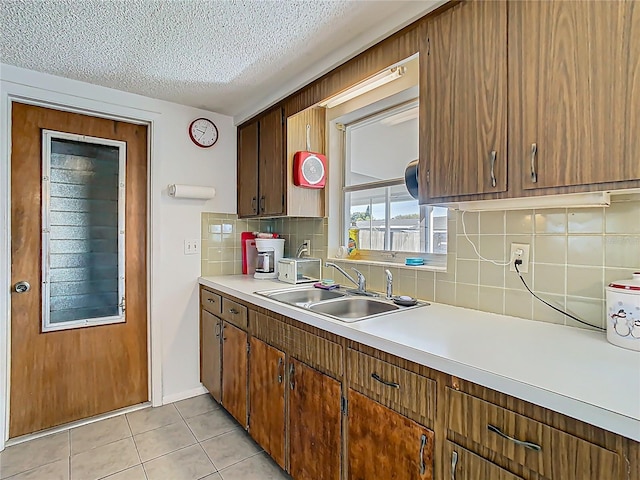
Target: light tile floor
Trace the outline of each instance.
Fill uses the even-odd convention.
[[[23,480],[189,480],[271,480],[290,479],[249,436],[228,413],[206,394],[157,408],[148,408],[51,435],[6,448],[0,455],[0,479]]]

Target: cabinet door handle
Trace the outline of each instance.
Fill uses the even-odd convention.
[[[277,378],[278,384],[281,384],[283,380],[283,373],[282,369],[283,365],[283,360],[284,359],[280,358],[278,360],[278,374]]]
[[[216,338],[219,338],[220,336],[220,327],[219,323],[216,323],[215,328],[215,334]]]
[[[252,197],[252,203],[251,201],[252,209],[253,213],[257,213],[257,197],[253,196],[255,197]]]
[[[531,144],[531,148],[530,163],[531,163],[530,167],[531,181],[536,184],[538,180],[537,175],[536,162],[537,150],[537,146],[536,142]]]
[[[289,379],[290,389],[293,390],[294,390],[295,386],[294,377],[295,372],[295,368],[293,363],[290,363],[289,368]]]
[[[539,452],[542,450],[541,446],[531,442],[520,440],[514,437],[512,437],[504,433],[497,427],[488,423],[488,430],[497,434],[503,438],[508,440],[520,446]]]
[[[261,213],[264,213],[265,211],[265,197],[263,194],[260,199],[260,205]]]
[[[424,475],[426,471],[426,465],[424,459],[424,451],[426,444],[427,438],[425,434],[422,434],[421,437],[420,450],[419,454],[420,460],[420,475]]]
[[[234,308],[230,308],[229,311],[230,314],[236,315],[240,313],[239,311]]]
[[[375,372],[371,374],[371,377],[375,380],[387,386],[398,389],[401,387],[398,383],[386,381],[380,377],[377,373],[376,374]]]
[[[495,171],[495,164],[497,152],[495,150],[490,152],[490,173],[491,184],[495,189],[497,182],[496,183]]]
[[[458,461],[458,453],[455,451],[452,452],[451,463],[451,480],[455,480],[456,476],[456,469]]]

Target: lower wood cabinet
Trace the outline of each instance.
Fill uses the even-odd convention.
[[[222,367],[221,363],[222,359],[221,339],[222,321],[218,318],[207,311],[203,309],[201,312],[201,333],[200,337],[201,359],[201,382],[217,402],[221,402],[222,386],[221,381]]]
[[[375,350],[269,312],[260,312],[221,293],[201,290],[201,381],[208,390],[294,480],[505,480],[640,480],[640,443],[627,439],[512,397]]]
[[[446,474],[450,472],[450,476],[445,476],[451,480],[524,480],[524,479],[505,470],[485,459],[447,440],[445,450],[445,456],[444,461]]]
[[[341,384],[336,380],[292,358],[288,361],[289,379],[289,445],[290,463],[289,474],[296,480],[339,480],[341,476],[341,451],[342,447],[341,426]]]
[[[564,480],[596,480],[620,478],[620,468],[621,460],[618,454],[570,434],[507,409],[459,391],[448,389],[448,430],[461,438],[460,443],[468,442],[469,448],[489,450],[491,458],[498,464],[500,458],[513,462],[544,478]]]
[[[229,413],[246,429],[247,423],[247,357],[248,344],[246,332],[224,321],[222,326],[223,344],[222,392],[222,404]]]
[[[402,480],[433,480],[434,432],[402,415],[355,391],[350,388],[348,398],[348,479],[353,480],[387,479]]]
[[[250,380],[249,389],[249,406],[250,410],[248,431],[254,440],[284,469],[285,465],[285,353],[252,336],[250,340],[249,375]]]

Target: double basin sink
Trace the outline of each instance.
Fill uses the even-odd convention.
[[[349,290],[340,289],[328,290],[311,287],[296,287],[293,288],[255,292],[258,294],[277,301],[331,317],[346,322],[354,322],[390,313],[425,306],[429,303],[419,301],[415,305],[405,306],[396,305],[393,301],[369,292],[365,295]]]

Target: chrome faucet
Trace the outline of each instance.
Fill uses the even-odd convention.
[[[355,268],[351,268],[357,273],[357,280],[355,279],[343,269],[335,263],[329,262],[325,262],[325,267],[332,267],[336,269],[355,285],[357,286],[357,293],[363,294],[367,294],[366,289],[366,280],[363,274]]]
[[[386,298],[390,301],[393,297],[393,278],[392,274],[390,270],[386,269],[385,271],[386,277]]]

